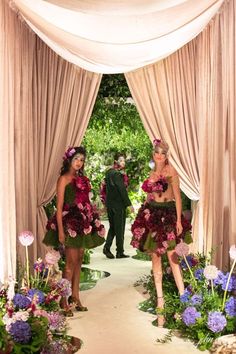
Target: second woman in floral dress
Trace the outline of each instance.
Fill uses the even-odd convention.
[[[179,183],[179,178],[177,173],[173,166],[168,162],[168,152],[169,148],[166,142],[155,138],[154,143],[153,159],[155,164],[155,169],[151,173],[148,179],[144,181],[142,188],[147,194],[147,200],[141,207],[135,220],[132,226],[132,233],[133,235],[131,243],[132,246],[150,254],[152,258],[152,266],[155,285],[157,293],[157,298],[158,326],[164,325],[164,316],[161,314],[164,307],[164,302],[162,284],[162,270],[161,255],[167,253],[172,272],[180,295],[184,294],[184,285],[177,255],[174,250],[175,246],[182,241],[189,243],[193,240],[190,233],[191,225],[182,215],[182,204]]]

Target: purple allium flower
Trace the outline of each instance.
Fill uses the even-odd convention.
[[[30,289],[28,292],[28,296],[29,296],[31,300],[35,297],[37,296],[37,302],[40,304],[44,303],[45,299],[44,293],[41,291],[37,289]]]
[[[225,311],[228,315],[234,317],[232,316],[236,316],[236,298],[231,296],[227,301],[225,304]]]
[[[193,295],[190,301],[191,304],[194,305],[200,305],[202,302],[202,295],[196,294],[194,295]]]
[[[31,328],[29,324],[27,322],[18,320],[18,321],[15,322],[11,324],[9,331],[9,332],[13,338],[13,340],[17,343],[25,344],[29,342],[31,338]]]
[[[208,318],[207,325],[210,330],[215,333],[221,332],[223,330],[227,323],[225,316],[220,312],[216,311],[209,313]]]
[[[194,273],[195,278],[199,280],[202,280],[203,278],[203,269],[199,268],[200,269],[196,269]]]
[[[18,294],[15,294],[13,298],[13,302],[15,306],[21,309],[25,309],[29,307],[31,303],[31,299],[28,297],[24,295],[20,294],[16,293]]]
[[[236,275],[234,274],[232,274],[230,279],[227,291],[231,291],[236,289]],[[226,286],[228,279],[229,275],[229,271],[224,277],[222,287],[223,290],[226,290]]]
[[[182,319],[184,323],[188,326],[196,324],[195,323],[197,318],[201,317],[201,316],[200,312],[197,311],[195,307],[187,307],[184,311],[182,315]]]
[[[183,303],[185,303],[189,301],[191,293],[186,289],[185,290],[184,294],[180,296],[180,301]]]

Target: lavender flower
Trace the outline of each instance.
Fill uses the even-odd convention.
[[[210,330],[215,333],[221,332],[225,327],[227,323],[225,316],[220,312],[216,311],[209,313],[208,318],[207,325]]]
[[[11,324],[9,331],[9,332],[13,338],[13,340],[17,343],[25,344],[29,342],[31,338],[32,332],[31,334],[31,329],[30,325],[26,322],[22,321],[19,320]]]
[[[28,296],[29,296],[31,300],[36,297],[37,297],[37,303],[41,304],[44,303],[45,299],[44,293],[41,291],[37,289],[30,289],[28,292]]]
[[[50,312],[52,313],[48,313],[49,327],[50,330],[55,332],[59,332],[60,333],[66,330],[66,321],[65,317],[58,312]]]
[[[184,294],[180,296],[180,301],[183,303],[187,303],[189,301],[191,293],[188,289],[185,289]]]
[[[200,269],[195,270],[194,275],[196,279],[201,280],[203,279],[203,269],[199,268]]]
[[[232,316],[230,317],[236,316],[236,298],[232,297],[230,297],[225,304],[225,312],[230,316]]]
[[[194,305],[201,305],[202,301],[202,295],[196,294],[194,295],[193,295],[190,301],[191,304]]]
[[[192,257],[193,256],[190,255],[186,256],[186,258],[190,267],[191,267],[193,266]],[[187,265],[184,259],[180,262],[180,266],[183,268],[181,269],[188,269]]]
[[[24,295],[20,294],[15,294],[14,299],[13,297],[13,302],[15,306],[21,309],[25,309],[29,307],[31,303],[31,299]]]
[[[195,323],[197,318],[201,317],[201,316],[200,312],[197,311],[195,307],[187,307],[184,311],[182,315],[182,319],[184,323],[188,326],[196,324]]]

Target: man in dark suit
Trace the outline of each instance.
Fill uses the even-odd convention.
[[[105,176],[106,190],[106,198],[105,203],[107,208],[107,212],[109,221],[109,229],[105,245],[103,249],[103,253],[110,259],[115,258],[110,249],[114,238],[116,237],[116,258],[125,258],[130,257],[124,253],[124,239],[126,216],[126,209],[129,205],[132,211],[134,211],[127,193],[125,177],[127,177],[122,171],[125,167],[125,159],[124,155],[120,154],[116,154],[114,161],[114,165],[107,171]]]

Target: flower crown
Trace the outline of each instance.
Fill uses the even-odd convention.
[[[75,148],[71,147],[70,146],[64,154],[63,159],[64,160],[66,160],[70,158],[74,155],[76,151]]]
[[[153,142],[153,148],[155,151],[158,147],[159,148],[162,150],[167,154],[169,150],[169,146],[168,145],[164,140],[158,139],[154,139]]]

